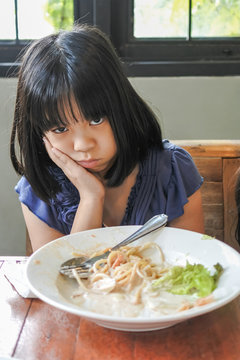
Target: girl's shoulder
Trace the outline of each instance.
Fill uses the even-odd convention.
[[[164,148],[162,149],[155,147],[150,149],[146,158],[142,163],[142,169],[144,173],[152,173],[150,174],[165,173],[166,176],[168,172],[172,171],[175,166],[180,166],[181,168],[188,167],[196,167],[191,156],[186,150],[174,144],[165,138],[162,142]]]
[[[163,140],[163,149],[154,148],[150,149],[147,157],[142,164],[141,171],[142,175],[149,177],[155,177],[158,184],[166,188],[171,184],[175,184],[177,186],[184,184],[185,187],[189,189],[189,193],[193,193],[195,188],[196,189],[202,184],[203,180],[190,154],[184,149],[174,144],[167,140]]]
[[[166,139],[165,139],[162,141],[163,147],[165,154],[169,154],[169,156],[174,157],[172,156],[181,157],[185,157],[189,159],[192,159],[191,155],[184,149],[181,147],[173,143]]]

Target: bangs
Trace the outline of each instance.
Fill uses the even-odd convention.
[[[41,136],[52,128],[55,127],[66,126],[69,121],[69,112],[71,108],[71,103],[69,95],[69,87],[66,81],[64,76],[60,74],[58,76],[51,74],[50,79],[49,77],[47,82],[45,78],[44,81],[35,78],[37,84],[36,86],[32,85],[28,87],[32,90],[28,94],[28,100],[26,106],[28,110],[29,116],[30,124],[37,134]]]
[[[23,92],[25,95],[25,109],[29,116],[30,124],[34,132],[41,136],[54,127],[65,126],[74,121],[79,121],[79,115],[88,120],[106,116],[113,126],[114,116],[119,110],[123,89],[120,90],[122,79],[122,73],[120,69],[120,65],[106,46],[106,41],[98,34],[85,32],[83,30],[78,33],[74,32],[72,33],[62,32],[57,36],[47,37],[41,45],[37,42],[29,51],[24,59],[24,63],[21,82],[24,84]]]
[[[82,118],[83,118],[89,121],[103,117],[111,118],[112,115],[111,102],[109,98],[109,94],[101,88],[100,90],[95,82],[95,86],[90,88],[89,87],[87,93],[83,84],[76,84],[78,85],[75,90],[69,86],[67,81],[60,81],[55,87],[50,86],[45,89],[44,96],[41,96],[41,100],[33,96],[32,101],[32,107],[30,103],[30,121],[32,124],[33,128],[37,129],[38,134],[41,136],[46,132],[55,127],[67,126],[72,122],[77,122]]]
[[[79,76],[79,70],[78,72],[78,76],[75,77],[73,83],[74,85],[71,90],[72,95],[72,99],[74,99],[74,102],[82,115],[86,120],[91,120],[97,118],[106,116],[109,119],[110,123],[114,113],[113,106],[116,107],[116,100],[114,92],[114,82],[112,78],[109,82],[109,76],[104,65],[99,69],[99,64],[95,65],[90,68],[86,71],[81,71],[81,76]]]

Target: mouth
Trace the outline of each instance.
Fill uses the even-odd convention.
[[[77,161],[78,164],[83,167],[89,169],[95,168],[98,165],[99,161],[100,160],[93,159],[91,160],[87,160]]]

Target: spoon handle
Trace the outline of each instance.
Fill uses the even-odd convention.
[[[165,226],[167,222],[168,218],[168,216],[164,214],[160,214],[153,217],[145,223],[142,227],[132,234],[127,238],[115,246],[110,249],[112,250],[116,250],[123,246],[127,245],[140,238],[161,227]]]

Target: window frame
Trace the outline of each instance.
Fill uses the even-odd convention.
[[[89,23],[97,26],[108,34],[123,62],[127,75],[132,77],[137,76],[141,77],[160,76],[228,76],[240,75],[240,38],[191,39],[187,41],[184,39],[137,39],[133,37],[132,30],[133,17],[132,19],[133,0],[74,0],[74,18],[77,22],[79,18],[84,23]],[[19,54],[29,42],[17,40],[18,41],[0,41],[0,76],[15,76],[19,64],[15,62]]]
[[[125,64],[126,70],[129,76],[213,76],[236,75],[240,75],[240,38],[211,38],[205,39],[195,38],[188,41],[176,39],[135,39],[131,31],[133,18],[132,20],[131,16],[133,4],[133,0],[121,0],[121,7],[118,0],[112,0],[113,6],[112,8],[113,12],[111,17],[112,21],[112,28],[111,30],[112,40],[116,47]],[[128,27],[123,25],[127,18]]]

